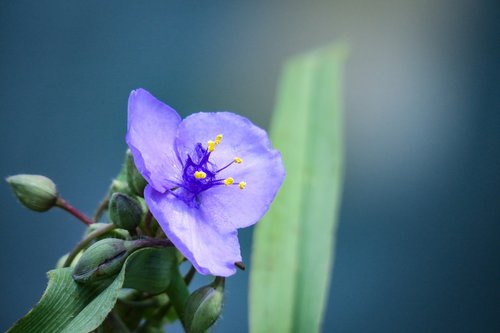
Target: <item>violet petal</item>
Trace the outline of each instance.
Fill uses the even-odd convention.
[[[128,104],[128,126],[126,140],[132,153],[136,165],[139,171],[151,186],[161,193],[176,185],[172,181],[172,177],[166,178],[169,176],[181,174],[182,167],[176,156],[174,146],[175,135],[177,128],[181,121],[180,117],[175,110],[158,100],[148,92],[143,89],[138,89],[131,92]]]
[[[171,194],[158,192],[148,185],[145,190],[145,200],[152,213],[158,221],[166,235],[181,252],[195,267],[199,273],[220,276],[230,276],[236,272],[235,262],[241,261],[240,249],[236,229],[224,229],[219,227],[198,208],[189,205]]]

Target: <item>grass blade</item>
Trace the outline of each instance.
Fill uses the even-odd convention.
[[[327,294],[332,262],[336,226],[341,195],[343,155],[341,86],[343,65],[347,53],[344,44],[333,47],[316,51],[294,58],[286,65],[280,83],[277,104],[271,127],[271,136],[274,146],[281,151],[287,173],[285,181],[269,212],[256,228],[254,238],[254,249],[250,282],[250,331],[255,333],[266,332],[319,332]]]

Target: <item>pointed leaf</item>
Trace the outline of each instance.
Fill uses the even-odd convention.
[[[143,288],[157,292],[168,287],[169,275],[168,271],[159,271],[167,270],[169,265],[175,265],[175,253],[171,253],[170,249],[160,248],[145,248],[136,251],[130,255],[120,272],[111,283],[95,285],[79,284],[74,281],[72,275],[74,269],[70,267],[53,270],[48,273],[49,281],[47,289],[38,304],[24,317],[17,322],[9,329],[8,333],[76,333],[82,333],[94,331],[104,320],[113,308],[115,304],[120,290],[126,281],[129,286],[139,287],[150,281],[151,286]],[[140,264],[145,267],[143,271],[139,269]],[[125,278],[126,274],[130,274],[129,279]],[[163,278],[167,281],[156,281]],[[161,262],[164,258],[168,262]],[[153,265],[157,265],[155,271]]]
[[[53,270],[48,273],[49,283],[47,288],[39,303],[24,317],[19,320],[7,333],[52,332],[89,332],[98,327],[105,318],[115,303],[119,288],[123,282],[123,273],[120,273],[114,281],[108,286],[103,288],[103,285],[90,286],[77,284],[72,277],[73,268],[70,267]]]
[[[293,59],[286,65],[280,84],[277,105],[271,127],[272,144],[281,151],[287,173],[284,183],[268,214],[257,226],[255,231],[250,282],[250,332],[319,332],[328,290],[333,255],[335,231],[341,195],[343,150],[342,142],[341,83],[343,65],[346,54],[346,46],[340,45],[336,47],[316,51]]]

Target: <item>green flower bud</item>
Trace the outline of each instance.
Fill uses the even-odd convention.
[[[113,238],[108,238],[99,241],[90,246],[84,253],[76,265],[73,273],[73,277],[76,282],[83,283],[88,283],[100,281],[107,278],[115,275],[119,272],[129,253],[124,240]]]
[[[121,239],[126,240],[130,238],[130,234],[127,230],[118,228],[116,228],[96,238],[96,240],[99,240],[107,238],[117,238]],[[109,225],[106,223],[94,223],[87,227],[84,235],[85,237],[89,235],[91,233],[103,227]]]
[[[224,294],[224,277],[216,277],[215,281],[211,284],[200,288],[193,292],[189,297],[186,304],[185,317],[187,332],[192,333],[204,332],[212,326],[220,316],[222,310]]]
[[[11,176],[6,179],[20,202],[26,207],[34,211],[43,212],[48,210],[55,205],[58,195],[56,187],[52,180],[44,176],[38,175],[33,175],[21,174],[19,175]]]
[[[111,184],[109,190],[109,194],[112,194],[117,192],[124,193],[129,193],[130,191],[130,189],[127,183],[127,182],[121,180],[115,179],[114,179]]]
[[[163,240],[148,238],[137,239],[128,241],[116,238],[106,238],[96,242],[86,249],[77,263],[73,272],[73,278],[76,282],[83,283],[89,283],[98,282],[114,276],[118,273],[129,255],[140,248],[152,246],[167,246],[168,244]]]
[[[136,200],[125,194],[121,193],[114,193],[110,198],[108,210],[110,219],[117,227],[128,230],[134,230],[138,226],[141,221],[143,213],[142,207]]]
[[[136,194],[140,196],[144,196],[144,189],[147,184],[146,180],[143,177],[139,172],[136,167],[130,150],[127,150],[126,157],[127,180],[130,189]]]

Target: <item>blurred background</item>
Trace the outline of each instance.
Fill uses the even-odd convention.
[[[346,179],[331,288],[322,331],[326,332],[500,332],[500,28],[499,11],[494,1],[250,1],[19,1],[0,1],[0,177],[21,173],[41,173],[53,179],[66,199],[90,215],[120,167],[126,147],[125,142],[127,96],[132,89],[143,86],[185,116],[198,111],[232,110],[245,116],[267,129],[273,108],[276,86],[283,62],[292,55],[342,39],[352,45],[345,78]],[[5,183],[0,186],[1,217],[0,230],[0,330],[6,330],[38,301],[46,286],[46,271],[79,240],[84,229],[81,223],[58,210],[41,215],[21,208]],[[224,318],[216,325],[215,332],[246,332],[248,322],[247,307],[248,272],[240,272],[228,280]],[[250,264],[252,228],[239,232],[244,259]]]

